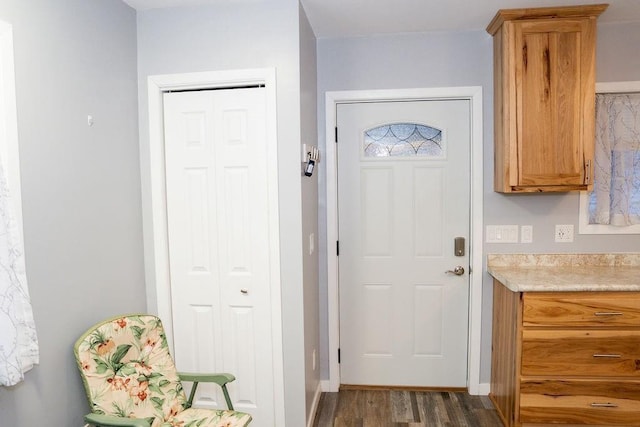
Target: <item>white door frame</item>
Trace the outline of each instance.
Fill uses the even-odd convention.
[[[483,209],[483,145],[482,122],[482,87],[428,88],[389,90],[349,91],[326,92],[326,147],[327,225],[328,300],[329,376],[329,391],[336,392],[340,385],[340,376],[338,359],[339,337],[339,318],[338,259],[333,242],[338,241],[337,162],[335,136],[337,103],[388,101],[466,99],[471,103],[471,139],[470,238],[470,264],[469,325],[467,383],[469,393],[473,395],[483,394],[480,384],[480,366],[482,309]]]
[[[164,319],[172,319],[168,237],[164,152],[163,93],[172,90],[187,90],[228,88],[258,85],[264,85],[266,90],[267,154],[269,221],[271,306],[274,398],[275,425],[284,425],[284,383],[282,343],[281,299],[278,196],[276,97],[276,68],[249,69],[149,76],[147,80],[149,125],[149,137],[147,146],[144,137],[140,138],[141,165],[142,177],[144,250],[148,310],[155,313]],[[173,328],[170,320],[164,324],[169,344],[173,349]]]

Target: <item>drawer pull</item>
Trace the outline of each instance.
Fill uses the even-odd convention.
[[[620,358],[623,356],[620,354],[593,354],[593,357],[596,358]]]
[[[603,317],[610,316],[620,316],[624,314],[621,312],[595,312],[594,315],[597,316]]]
[[[590,406],[596,408],[617,408],[618,406],[618,405],[611,403],[599,403],[595,402],[590,404]]]

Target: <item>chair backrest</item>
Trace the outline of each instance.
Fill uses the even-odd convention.
[[[84,384],[91,411],[95,413],[125,417],[149,419],[151,424],[156,419],[163,421],[170,419],[186,408],[186,397],[176,371],[175,365],[169,351],[162,323],[158,317],[144,314],[135,314],[109,319],[94,326],[79,338],[74,347],[74,351]]]

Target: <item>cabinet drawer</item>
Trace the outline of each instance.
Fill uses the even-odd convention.
[[[551,423],[605,425],[617,425],[640,426],[640,382],[634,381],[602,381],[578,380],[560,381],[550,380],[548,381],[523,381],[521,385],[520,412],[520,421],[524,423]]]
[[[557,292],[550,293],[525,293],[523,297],[523,326],[530,326],[591,327],[605,326],[640,327],[640,292],[587,292],[583,293]]]
[[[640,378],[640,330],[531,330],[523,329],[521,372],[524,376],[587,376],[633,377]]]

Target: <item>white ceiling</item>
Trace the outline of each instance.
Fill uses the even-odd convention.
[[[365,36],[377,34],[438,31],[484,30],[498,10],[502,8],[516,8],[606,3],[602,0],[301,0],[317,38],[326,38],[356,36]],[[610,7],[601,15],[599,22],[640,22],[640,0],[609,0]],[[267,3],[276,0],[123,0],[137,10],[205,4],[244,3]]]

